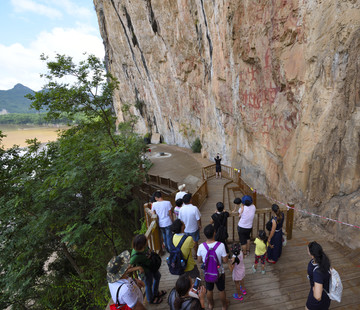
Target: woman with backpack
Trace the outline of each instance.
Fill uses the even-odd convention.
[[[177,280],[175,288],[170,292],[168,300],[169,305],[171,310],[201,310],[205,309],[205,298],[206,292],[205,288],[201,285],[197,290],[193,289],[193,285],[191,277],[186,274],[182,274]]]
[[[310,289],[307,300],[306,305],[306,309],[311,310],[325,310],[329,309],[331,300],[330,299],[326,292],[329,292],[330,276],[330,262],[328,257],[323,251],[321,245],[314,241],[308,244],[308,254],[310,255],[311,259],[308,265],[308,278],[310,282]]]
[[[215,241],[219,241],[222,242],[225,246],[226,252],[229,253],[229,250],[226,241],[227,237],[228,239],[227,224],[227,218],[229,217],[229,213],[226,211],[224,211],[224,204],[221,202],[216,203],[217,212],[212,215],[210,224],[214,224],[214,227],[216,232],[215,237]]]
[[[269,246],[267,252],[267,262],[274,264],[278,261],[282,253],[283,233],[282,229],[284,220],[284,213],[280,209],[278,205],[274,204],[272,206],[272,211],[274,215],[271,220],[271,229],[268,229],[270,232],[268,239]]]
[[[143,234],[139,234],[134,237],[133,242],[133,249],[131,253],[130,262],[131,266],[139,266],[143,268],[145,275],[145,287],[146,295],[147,299],[150,304],[159,304],[163,301],[162,296],[166,295],[166,291],[158,291],[161,275],[158,269],[159,265],[151,259],[151,251],[147,245],[147,237]],[[160,262],[161,265],[161,259]]]

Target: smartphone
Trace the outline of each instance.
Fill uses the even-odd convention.
[[[198,276],[195,281],[193,286],[193,290],[196,291],[199,289],[201,282],[201,280]]]

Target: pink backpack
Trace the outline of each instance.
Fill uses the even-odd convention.
[[[206,282],[213,283],[217,282],[218,278],[219,278],[219,272],[220,264],[217,257],[216,253],[216,249],[218,248],[221,243],[222,242],[217,242],[213,248],[209,248],[206,242],[202,243],[207,251],[207,254],[205,258],[204,273],[205,277],[204,277]]]

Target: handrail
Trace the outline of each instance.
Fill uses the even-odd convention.
[[[266,208],[262,209],[256,209],[253,225],[251,233],[251,239],[254,240],[257,234],[253,232],[255,231],[262,230],[266,231],[266,223],[271,219],[271,215],[272,211],[271,208]],[[292,237],[292,229],[293,217],[294,213],[292,209],[280,208],[280,209],[284,214],[284,222],[287,225],[283,225],[283,230],[285,227],[285,231],[287,235],[289,241]],[[232,227],[232,239],[229,235],[228,242],[230,243],[235,242],[236,238],[235,239],[237,228],[238,216],[237,212],[231,212],[229,218],[231,223],[231,227],[228,223],[228,228]]]
[[[156,253],[160,253],[162,249],[162,244],[160,236],[160,230],[158,224],[158,216],[150,211],[150,204],[146,203],[145,205],[144,203],[144,209],[145,219],[147,227],[148,227],[146,232],[145,235],[147,237],[148,243],[149,248],[156,252]]]
[[[149,174],[147,176],[149,181],[153,182],[159,185],[165,185],[170,188],[176,190],[178,190],[178,183],[174,181],[169,178],[165,178],[157,175],[153,175]]]
[[[200,209],[204,202],[208,196],[208,193],[207,180],[205,180],[196,191],[192,196],[192,204],[196,206]]]

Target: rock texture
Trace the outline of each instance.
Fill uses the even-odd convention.
[[[199,136],[203,146],[203,156],[211,158],[218,152],[222,154],[226,164],[242,168],[242,176],[259,191],[284,202],[294,202],[298,208],[358,225],[360,221],[360,3],[355,0],[119,0],[94,0],[106,52],[106,60],[109,71],[119,79],[121,86],[114,99],[116,112],[120,122],[123,118],[121,107],[131,103],[133,113],[139,116],[138,129],[140,133],[159,132],[167,143],[188,146]],[[311,217],[300,217],[296,220],[313,224],[354,249],[360,247],[360,230]]]

